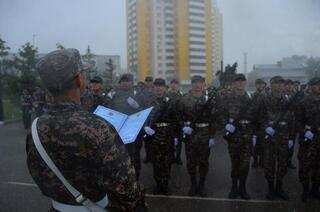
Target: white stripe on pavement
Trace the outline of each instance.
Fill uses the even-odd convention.
[[[183,196],[169,195],[171,196],[162,195],[158,195],[146,194],[146,197],[153,198],[160,198],[173,199],[192,200],[196,200],[213,201],[232,202],[237,202],[256,203],[283,203],[286,201],[275,201],[261,200],[257,200],[251,199],[253,200],[234,199],[221,198],[205,197],[197,197]],[[33,187],[37,187],[37,184],[18,182],[4,182],[4,184],[16,185],[21,186]]]

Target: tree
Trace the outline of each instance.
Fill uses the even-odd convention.
[[[33,84],[36,84],[37,80],[37,71],[36,73],[35,68],[37,61],[37,60],[36,56],[39,50],[28,42],[19,49],[18,54],[19,55],[15,56],[14,63],[15,67],[19,72],[20,79],[22,84],[26,86],[29,86]]]
[[[318,57],[311,57],[307,60],[307,64],[306,73],[309,79],[310,79],[314,77],[320,77],[320,58]]]
[[[66,48],[60,43],[56,43],[56,48],[59,50],[64,50]]]
[[[89,44],[86,51],[86,54],[82,56],[82,57],[85,62],[89,63],[91,67],[87,72],[87,79],[91,79],[92,77],[97,75],[98,73],[97,66],[96,68],[96,63],[93,59],[95,56],[91,51]]]
[[[105,70],[103,74],[104,80],[107,86],[108,84],[108,86],[112,85],[113,81],[113,75],[115,67],[111,58],[110,58],[105,62],[106,66]]]

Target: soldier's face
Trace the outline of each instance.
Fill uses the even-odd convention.
[[[98,93],[102,91],[103,89],[103,87],[101,83],[92,83],[92,90],[94,93]]]
[[[133,88],[133,81],[123,81],[121,82],[120,83],[120,87],[125,90],[128,90]]]
[[[283,85],[279,83],[275,83],[271,84],[271,90],[274,92],[281,92],[283,87]]]
[[[310,87],[312,88],[311,89],[314,94],[319,95],[320,93],[320,85],[314,85]]]
[[[202,93],[205,89],[205,83],[203,82],[196,82],[192,84],[192,88],[193,92],[200,93]]]
[[[246,82],[247,81],[234,81],[232,85],[233,89],[242,91],[245,90]]]
[[[166,91],[166,87],[164,86],[154,86],[154,92],[156,96],[160,97],[164,95]]]
[[[179,89],[179,84],[175,83],[171,83],[170,86],[171,90],[174,90],[175,91]]]
[[[265,89],[266,85],[264,84],[256,84],[256,90],[259,91],[263,91]]]

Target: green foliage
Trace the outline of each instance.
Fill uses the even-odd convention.
[[[316,57],[310,57],[307,62],[307,75],[309,79],[310,79],[314,77],[320,77],[320,58]]]
[[[58,43],[57,42],[56,47],[58,50],[62,50],[66,48],[60,43]]]

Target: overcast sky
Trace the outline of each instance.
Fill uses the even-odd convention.
[[[6,0],[0,0],[0,36],[7,41],[13,52],[17,51],[25,42],[32,41],[33,34],[36,35],[35,42],[42,54],[55,49],[58,42],[67,47],[78,48],[81,52],[85,51],[87,45],[90,45],[94,53],[120,55],[124,66],[126,63],[126,27],[125,0]],[[219,7],[224,16],[224,51],[225,63],[239,62],[240,68],[243,64],[243,52],[248,52],[249,71],[253,64],[273,63],[285,56],[296,54],[302,54],[320,56],[320,0],[218,0]]]

